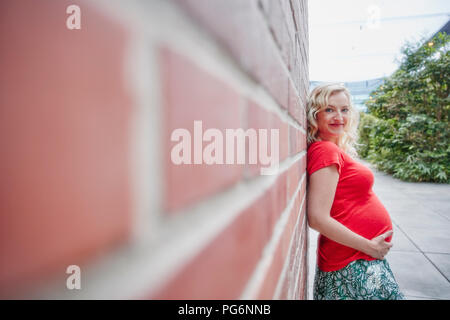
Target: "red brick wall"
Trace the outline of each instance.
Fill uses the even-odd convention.
[[[98,298],[191,299],[306,299],[307,235],[305,208],[306,166],[305,101],[308,82],[307,0],[193,0],[112,2],[100,1],[5,0],[0,3],[0,60],[4,62],[0,76],[0,145],[2,149],[0,200],[0,297],[84,299]],[[194,121],[201,121],[203,132],[209,128],[219,129],[225,137],[225,129],[279,129],[280,169],[276,175],[260,175],[261,164],[239,164],[173,164],[170,154],[175,143],[169,139],[174,130],[185,127],[194,137]],[[66,267],[77,264],[81,269],[81,290],[66,289]],[[81,30],[68,30],[66,7],[73,3],[81,8]]]

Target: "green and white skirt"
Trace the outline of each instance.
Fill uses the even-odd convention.
[[[314,300],[401,300],[405,299],[403,294],[402,294],[386,259],[369,261],[361,259],[352,262],[345,267],[339,270],[330,272],[323,272],[317,266],[313,292]]]

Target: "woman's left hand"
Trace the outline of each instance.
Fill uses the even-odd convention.
[[[391,242],[386,242],[385,239],[393,235],[393,230],[389,230],[389,231],[370,240],[370,247],[369,252],[365,252],[375,258],[381,260],[383,260],[393,245]]]

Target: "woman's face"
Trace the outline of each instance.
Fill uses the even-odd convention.
[[[344,129],[347,124],[349,116],[349,100],[344,92],[338,92],[331,95],[328,100],[328,106],[324,108],[324,109],[317,113],[318,133],[319,137],[323,140],[331,141],[337,144],[340,136],[344,133]]]

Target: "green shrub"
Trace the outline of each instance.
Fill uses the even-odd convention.
[[[450,135],[446,124],[438,122],[424,115],[410,115],[403,122],[395,119],[383,120],[370,115],[362,115],[359,128],[360,139],[358,149],[359,155],[374,164],[377,168],[405,181],[414,181],[450,183],[450,172],[449,168],[450,150],[449,140]]]
[[[450,94],[450,58],[448,50],[450,36],[443,34],[439,34],[433,39],[424,45],[416,44],[407,44],[403,49],[403,59],[400,68],[381,86],[371,94],[372,98],[366,103],[368,114],[361,113],[359,132],[360,137],[358,149],[359,155],[374,164],[381,170],[391,174],[397,178],[408,181],[420,181],[450,183],[450,135],[449,130]]]

